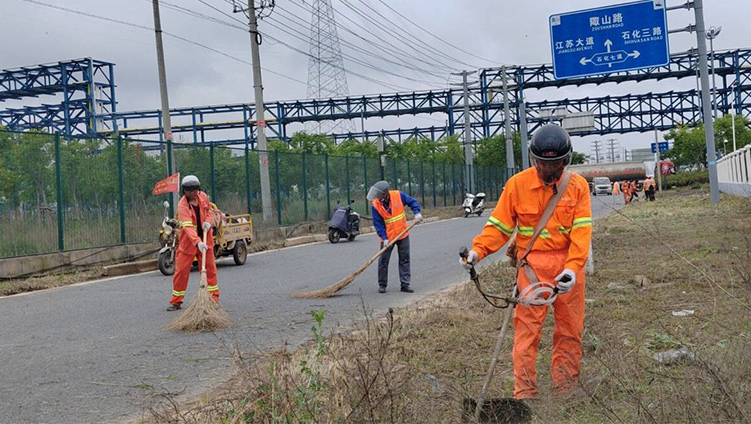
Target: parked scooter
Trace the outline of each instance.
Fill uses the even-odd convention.
[[[177,234],[178,224],[177,220],[173,218],[169,218],[168,214],[169,202],[165,201],[163,204],[165,208],[165,215],[163,219],[162,226],[159,232],[159,242],[162,247],[159,252],[158,259],[158,269],[165,275],[174,275],[174,263],[177,240]]]
[[[360,217],[358,213],[352,209],[351,204],[355,202],[353,200],[349,205],[343,206],[338,204],[334,209],[330,223],[328,233],[328,239],[333,244],[338,243],[341,238],[345,238],[351,241],[355,240],[356,236],[360,234]]]
[[[482,215],[485,209],[484,205],[485,193],[480,192],[475,195],[467,193],[462,205],[462,209],[464,210],[464,216],[465,218],[473,214],[477,214],[478,217]]]

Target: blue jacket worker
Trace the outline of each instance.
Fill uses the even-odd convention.
[[[408,229],[405,209],[406,205],[413,211],[415,220],[419,223],[422,219],[420,204],[413,198],[400,190],[390,190],[388,181],[379,181],[372,186],[367,195],[367,199],[372,202],[372,214],[375,229],[381,241],[381,248],[396,240],[379,258],[378,275],[379,293],[385,293],[388,279],[388,266],[394,245],[398,246],[399,266],[399,274],[402,292],[414,293],[410,286],[411,277],[410,266],[410,245],[409,232],[401,233]]]

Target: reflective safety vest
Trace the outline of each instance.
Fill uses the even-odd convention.
[[[618,195],[616,194],[621,194],[620,188],[620,184],[618,182],[614,182],[613,185],[613,194]]]
[[[389,202],[391,211],[389,213],[380,199],[376,199],[372,203],[384,221],[387,235],[389,241],[395,240],[398,235],[407,228],[407,222],[405,210],[401,197],[401,194],[399,190],[390,190],[389,193],[390,202]],[[399,240],[406,238],[410,234],[407,231]]]

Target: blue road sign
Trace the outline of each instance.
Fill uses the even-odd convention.
[[[563,79],[667,65],[669,61],[668,31],[665,4],[665,0],[643,0],[634,2],[554,15],[549,18],[554,73],[555,79]]]
[[[659,142],[657,147],[658,147],[660,152],[666,151],[669,150],[669,143],[667,142]],[[656,147],[655,143],[651,143],[651,149],[652,153],[656,153]]]

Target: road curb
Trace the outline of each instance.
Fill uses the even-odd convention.
[[[103,267],[102,276],[117,276],[126,275],[150,271],[156,270],[158,268],[156,260],[147,260],[143,261],[139,261],[107,266]]]

